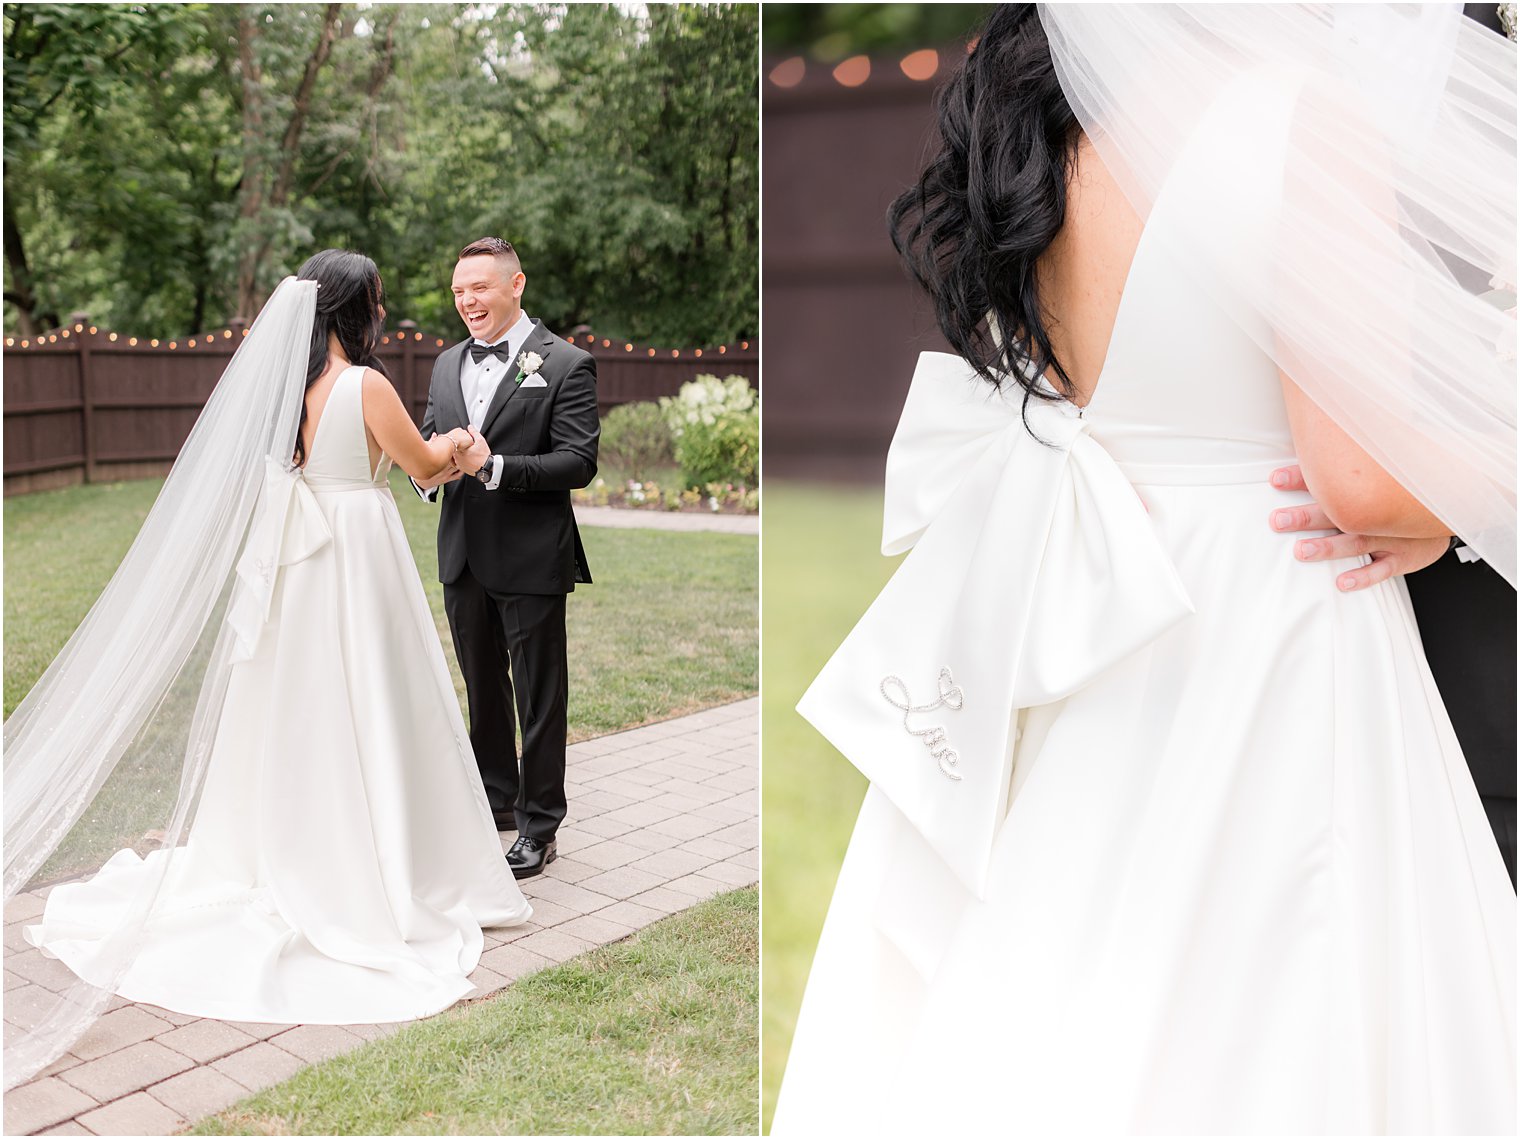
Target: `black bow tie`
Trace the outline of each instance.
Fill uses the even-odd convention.
[[[504,361],[508,361],[510,357],[508,342],[504,340],[494,345],[486,345],[472,341],[468,348],[473,362],[477,364],[481,363],[487,356],[494,355]]]

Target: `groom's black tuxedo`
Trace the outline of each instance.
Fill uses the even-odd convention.
[[[540,355],[543,386],[515,384],[516,362],[507,369],[478,427],[503,465],[499,486],[490,490],[470,475],[443,486],[438,538],[440,578],[455,649],[466,682],[472,744],[493,812],[515,812],[519,834],[548,842],[566,813],[564,785],[568,675],[564,599],[577,583],[592,581],[571,506],[570,490],[586,486],[595,475],[599,435],[594,358],[535,323],[521,351]],[[425,438],[469,423],[460,377],[470,341],[465,341],[442,353],[435,362],[422,429]],[[516,744],[517,719],[523,735],[520,777]]]
[[[447,585],[468,567],[480,582],[493,591],[535,594],[562,594],[572,591],[575,583],[591,580],[572,511],[569,490],[588,485],[596,471],[599,431],[594,357],[549,332],[536,320],[522,351],[540,354],[545,387],[514,385],[515,364],[509,368],[479,426],[494,454],[503,456],[502,484],[492,491],[470,477],[444,487],[438,543],[440,578]],[[424,438],[467,425],[468,418],[459,376],[470,343],[466,340],[442,353],[435,362],[422,431]]]
[[[1468,763],[1513,882],[1516,871],[1516,593],[1496,571],[1483,562],[1463,563],[1454,551],[1427,568],[1405,577],[1428,661]]]

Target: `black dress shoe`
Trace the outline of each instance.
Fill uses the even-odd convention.
[[[500,811],[493,809],[492,814],[498,832],[517,831],[517,825],[514,810]]]
[[[516,879],[524,879],[541,874],[546,866],[557,857],[557,845],[554,839],[546,842],[525,836],[520,836],[506,855],[506,860]]]

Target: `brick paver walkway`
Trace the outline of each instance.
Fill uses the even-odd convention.
[[[679,512],[576,505],[574,511],[577,523],[581,525],[614,528],[641,528],[683,531],[707,531],[751,535],[758,535],[760,528],[760,516],[756,514],[745,515],[704,512]]]
[[[486,949],[472,978],[486,996],[528,974],[610,942],[717,893],[758,881],[758,700],[751,699],[573,745],[569,748],[567,780],[570,813],[559,834],[560,856],[543,875],[522,883],[535,911],[532,923],[486,933]],[[400,1025],[300,1026],[225,1022],[192,1017],[118,999],[71,1051],[35,1079],[5,1094],[5,1134],[168,1135],[312,1064],[399,1029]],[[20,928],[42,911],[42,897],[20,894],[5,909],[3,1014],[9,1030],[30,1024],[73,977],[65,967],[25,944]]]

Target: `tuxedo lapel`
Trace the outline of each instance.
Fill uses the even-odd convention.
[[[445,355],[452,353],[454,358],[445,362],[443,373],[445,378],[444,391],[452,402],[456,421],[459,426],[467,425],[469,421],[467,407],[467,402],[462,389],[462,371],[470,341],[466,340],[452,348]]]
[[[509,374],[504,376],[497,388],[480,427],[482,434],[487,433],[508,402],[514,397],[521,386],[514,380],[520,370],[515,359],[509,363]],[[547,366],[552,346],[552,339],[540,320],[534,320],[533,330],[517,354],[519,358],[525,352],[535,352],[545,361],[539,372],[540,376]]]

